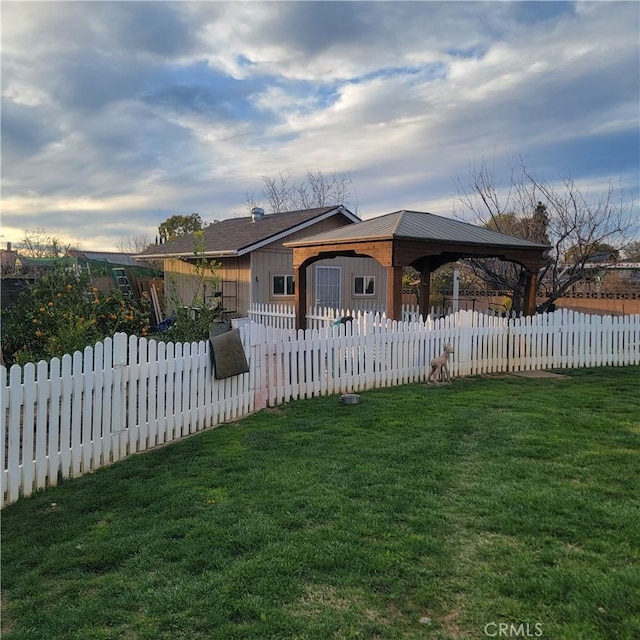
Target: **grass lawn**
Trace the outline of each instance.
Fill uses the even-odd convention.
[[[294,402],[138,456],[22,500],[2,511],[3,639],[211,639],[434,638],[536,637],[573,640],[640,639],[640,367],[567,370],[563,379],[530,379],[512,376],[456,379],[451,386],[411,385],[365,392],[359,405],[342,405],[335,396]]]

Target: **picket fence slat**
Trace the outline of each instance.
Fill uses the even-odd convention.
[[[441,353],[448,342],[455,348],[449,364],[452,377],[555,368],[640,365],[640,316],[600,317],[564,310],[528,318],[504,318],[465,310],[441,318],[432,313],[424,320],[415,309],[401,321],[390,321],[384,313],[327,309],[309,309],[310,327],[304,331],[293,329],[293,308],[263,305],[253,314],[261,316],[266,324],[249,322],[239,327],[250,372],[221,380],[214,379],[209,343],[175,344],[117,334],[92,348],[46,362],[7,369],[1,365],[0,403],[2,507],[64,478],[79,476],[128,456],[267,407],[296,399],[426,381],[430,360]],[[348,315],[354,319],[349,323],[335,321]]]

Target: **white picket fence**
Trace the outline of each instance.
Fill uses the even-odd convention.
[[[214,379],[208,343],[168,344],[120,334],[80,353],[25,366],[0,367],[0,463],[2,487],[2,507],[62,479],[81,475],[131,455],[270,406],[295,399],[425,381],[430,359],[441,353],[447,341],[455,348],[449,366],[452,377],[490,373],[554,368],[640,365],[640,316],[601,317],[560,310],[550,314],[508,319],[464,311],[440,319],[417,322],[390,321],[380,314],[360,313],[349,324],[299,331],[250,323],[239,328],[251,371],[225,380]]]

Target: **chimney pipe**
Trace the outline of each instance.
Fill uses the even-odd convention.
[[[259,207],[253,207],[251,210],[251,214],[252,222],[255,222],[262,219],[263,218],[265,214],[264,209],[263,209]]]

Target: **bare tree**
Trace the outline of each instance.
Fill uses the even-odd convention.
[[[605,246],[618,249],[637,231],[638,213],[633,198],[623,188],[610,183],[605,191],[594,196],[584,190],[571,178],[566,178],[556,185],[536,178],[522,160],[517,168],[511,167],[509,184],[503,190],[498,186],[494,168],[483,161],[480,166],[470,168],[470,181],[468,186],[457,177],[458,190],[457,203],[461,208],[463,216],[498,231],[551,246],[538,276],[538,296],[545,299],[539,309],[546,310],[573,285],[587,277],[589,259]],[[496,288],[509,290],[513,293],[514,310],[518,310],[518,303],[524,280],[523,269],[516,265],[489,259],[485,260],[469,260],[469,264],[477,275]]]
[[[16,248],[23,255],[27,257],[38,258],[55,258],[63,256],[70,250],[77,248],[77,244],[70,242],[64,243],[56,236],[41,228],[31,230],[25,230],[24,235],[20,242],[16,244]]]
[[[350,174],[333,171],[330,175],[326,175],[319,170],[307,170],[306,177],[303,181],[296,183],[290,174],[284,175],[280,172],[275,176],[262,176],[263,187],[260,194],[261,198],[256,198],[254,193],[246,193],[246,205],[250,209],[264,202],[269,210],[274,213],[336,205],[343,205],[357,212],[357,195]]]
[[[134,254],[142,253],[152,242],[151,238],[146,234],[139,234],[141,235],[128,236],[119,240],[117,244],[118,249],[123,253]]]

